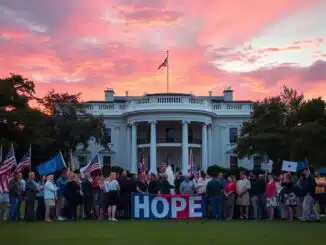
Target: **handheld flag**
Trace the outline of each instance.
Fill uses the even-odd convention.
[[[90,175],[93,171],[100,170],[101,170],[102,167],[100,161],[98,153],[91,162],[84,167],[80,169],[81,176],[85,176],[86,174]]]
[[[15,170],[15,173],[22,173],[25,169],[25,168],[29,167],[30,169],[31,163],[31,146],[26,154],[25,152],[25,154]]]
[[[4,174],[10,171],[13,167],[17,165],[14,149],[12,143],[11,146],[7,155],[3,163],[1,164],[0,169],[0,175]]]
[[[295,172],[303,170],[303,169],[308,168],[308,165],[306,161],[301,161],[297,162],[287,161],[283,160],[282,167],[282,171],[291,172]]]
[[[37,169],[37,170],[41,176],[44,176],[60,171],[67,167],[66,166],[64,159],[61,153],[61,152],[51,159],[45,162],[40,164],[36,167]]]

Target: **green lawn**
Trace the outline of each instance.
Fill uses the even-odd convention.
[[[248,221],[244,222],[240,221],[222,221],[224,222],[213,221],[120,221],[116,223],[111,223],[104,221],[99,222],[95,221],[79,221],[74,223],[67,222],[50,224],[42,223],[31,223],[27,224],[23,222],[5,224],[0,222],[0,238],[1,244],[16,245],[36,245],[40,244],[47,245],[95,245],[110,244],[129,245],[133,244],[140,245],[147,245],[151,244],[160,245],[192,245],[219,244],[226,245],[237,244],[246,245],[261,244],[268,245],[311,244],[315,245],[322,244],[326,244],[326,223],[305,223],[282,221]]]

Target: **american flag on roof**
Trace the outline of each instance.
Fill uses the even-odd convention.
[[[12,144],[7,155],[6,156],[5,160],[3,162],[0,167],[0,175],[6,174],[6,173],[10,172],[13,167],[17,165],[16,158],[15,159],[15,154],[14,149]]]
[[[162,68],[163,67],[167,67],[168,63],[168,57],[166,57],[162,64],[158,67],[158,70]]]
[[[31,146],[28,151],[29,152],[26,152],[22,159],[19,163],[16,169],[15,168],[15,173],[22,173],[26,168],[30,168],[31,164]]]
[[[80,169],[80,171],[83,177],[84,176],[87,174],[89,175],[93,172],[97,170],[101,170],[102,167],[100,161],[99,155],[97,154],[91,162],[84,167]]]

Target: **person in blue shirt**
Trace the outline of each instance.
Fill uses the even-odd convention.
[[[65,200],[64,196],[67,180],[67,173],[68,172],[64,171],[60,174],[62,175],[57,179],[56,184],[58,190],[57,194],[58,196],[56,208],[56,213],[58,221],[59,220],[65,220],[65,219],[62,214],[65,206]]]

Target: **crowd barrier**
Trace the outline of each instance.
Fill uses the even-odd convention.
[[[131,209],[132,219],[193,219],[206,217],[206,209],[207,205],[205,196],[199,195],[155,195],[136,193],[132,193],[131,204]]]

